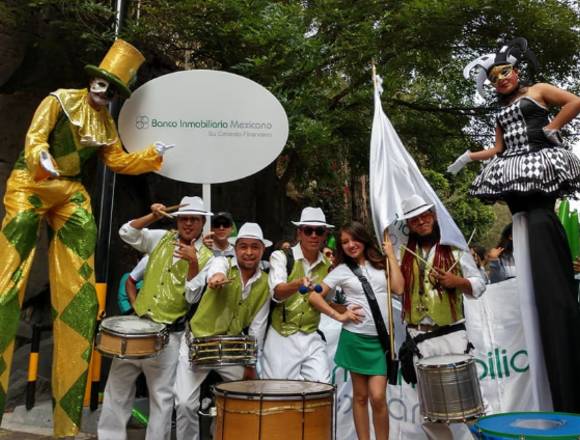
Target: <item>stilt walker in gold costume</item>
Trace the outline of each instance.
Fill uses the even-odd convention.
[[[29,273],[35,250],[40,222],[45,218],[49,227],[49,273],[53,319],[54,343],[52,385],[54,408],[54,433],[56,437],[76,435],[79,428],[97,310],[94,269],[94,252],[97,230],[91,210],[90,197],[80,180],[86,161],[96,153],[113,171],[125,174],[138,174],[159,169],[162,162],[162,155],[170,146],[158,143],[141,152],[129,154],[123,150],[115,124],[106,106],[117,93],[126,98],[130,95],[129,84],[144,59],[139,50],[122,40],[116,40],[99,67],[89,65],[84,67],[91,79],[88,89],[72,90],[59,89],[45,98],[36,111],[26,136],[24,151],[20,155],[8,180],[4,201],[6,213],[0,234],[0,384],[0,421],[5,407],[15,337]]]

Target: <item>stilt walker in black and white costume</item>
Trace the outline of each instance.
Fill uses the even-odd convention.
[[[454,174],[472,160],[490,160],[472,184],[469,193],[489,203],[502,200],[508,204],[513,216],[513,236],[523,322],[537,409],[580,413],[580,381],[577,376],[580,366],[580,312],[573,275],[572,259],[563,228],[555,214],[554,207],[557,198],[565,196],[576,198],[580,193],[580,160],[562,142],[559,130],[580,113],[580,98],[555,86],[543,83],[525,85],[520,79],[520,63],[526,60],[537,66],[535,55],[528,49],[526,39],[518,38],[503,46],[496,54],[483,55],[466,66],[464,74],[468,79],[471,69],[478,68],[478,91],[485,97],[484,86],[486,79],[494,86],[501,107],[496,118],[496,145],[480,152],[465,152],[447,170]],[[548,107],[558,107],[559,111],[552,120],[549,116]]]

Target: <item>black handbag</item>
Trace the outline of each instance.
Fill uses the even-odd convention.
[[[417,383],[417,377],[414,362],[414,358],[415,354],[418,358],[422,357],[413,338],[412,338],[407,331],[405,341],[400,346],[398,355],[402,376],[405,381],[406,382],[413,385]]]
[[[363,274],[359,266],[350,261],[346,263],[346,264],[359,280],[361,283],[366,297],[369,304],[381,346],[386,357],[388,383],[395,385],[397,384],[398,374],[398,361],[391,359],[391,353],[389,343],[389,335],[384,321],[375,295],[370,284],[367,279]]]

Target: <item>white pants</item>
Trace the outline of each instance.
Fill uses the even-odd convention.
[[[317,331],[309,334],[298,332],[286,337],[279,334],[274,328],[270,327],[265,341],[262,359],[262,379],[304,380],[328,383],[330,382],[330,369],[328,356],[326,350],[326,344]]]
[[[146,440],[169,440],[171,435],[171,421],[173,406],[173,392],[179,345],[183,332],[171,332],[167,344],[157,357],[139,360],[127,360],[113,359],[105,390],[102,410],[98,425],[98,439],[103,440],[127,440],[126,427],[132,411],[136,388],[136,380],[141,371],[145,375],[149,392],[149,421],[146,432]]]
[[[200,388],[207,375],[213,370],[209,369],[203,369],[191,366],[189,360],[189,348],[184,334],[180,343],[178,363],[175,384],[176,431],[177,440],[200,440],[198,411],[200,404]],[[243,379],[244,370],[244,366],[228,366],[214,369],[223,379],[229,381]]]
[[[536,306],[530,256],[527,213],[519,212],[512,216],[513,224],[513,233],[514,255],[517,273],[518,291],[522,321],[529,363],[530,385],[532,393],[532,399],[529,403],[530,407],[540,411],[553,411],[551,391],[548,378],[542,341],[540,335],[540,328],[538,314],[539,310]]]

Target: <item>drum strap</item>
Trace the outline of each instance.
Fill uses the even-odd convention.
[[[466,327],[464,323],[457,324],[444,326],[439,327],[429,332],[417,335],[413,339],[416,345],[426,340],[446,335],[457,331],[466,330]]]

